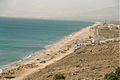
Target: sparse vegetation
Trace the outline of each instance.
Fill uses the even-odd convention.
[[[110,73],[105,75],[104,79],[107,80],[119,80],[119,79],[116,75],[116,74],[112,72]]]
[[[54,76],[54,80],[65,79],[65,76],[62,74],[57,74]]]
[[[115,72],[115,73],[120,79],[120,67],[118,67]]]
[[[111,72],[111,73],[105,75],[104,79],[107,80],[119,80],[120,76],[120,67],[118,67],[115,72],[116,73]]]
[[[31,75],[27,78],[23,80],[80,80],[103,80],[105,75],[105,73],[110,73],[110,71],[115,73],[115,69],[119,66],[119,47],[118,42],[112,42],[101,45],[98,45],[82,47],[75,52],[73,53],[52,64],[43,69],[42,69],[38,72]],[[58,74],[65,74],[63,75],[64,77],[62,78],[60,77],[61,78],[57,77],[60,75]],[[79,73],[76,73],[76,71],[79,71]],[[75,74],[75,75],[73,74],[74,72]],[[114,79],[115,78],[111,79],[114,80]],[[57,73],[58,75],[56,75]],[[107,80],[106,78],[105,80]],[[117,78],[116,80],[118,80]],[[64,78],[65,77],[65,79]]]
[[[94,38],[91,36],[89,36],[89,39]]]

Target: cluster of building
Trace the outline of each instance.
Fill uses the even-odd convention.
[[[120,37],[114,38],[105,38],[100,36],[99,33],[99,29],[108,30],[120,30],[120,25],[110,24],[105,23],[102,23],[98,24],[93,27],[91,27],[90,31],[91,29],[94,33],[94,38],[91,36],[89,36],[89,39],[85,41],[79,41],[78,39],[78,41],[74,43],[73,48],[74,46],[74,50],[76,50],[83,46],[92,46],[97,44],[98,45],[99,45],[111,42],[120,42]],[[68,50],[66,49],[64,49],[60,52],[64,53]]]
[[[96,39],[92,38],[92,39],[87,40],[83,43],[78,43],[74,45],[75,49],[74,47],[75,50],[78,49],[83,46],[92,46],[96,44],[99,45],[111,42],[120,42],[120,38],[116,38],[106,39],[98,39],[100,40]]]
[[[98,29],[110,30],[120,30],[120,25],[110,24],[104,23],[102,23],[96,27],[100,28]]]
[[[93,29],[95,37],[93,38],[91,38],[85,41],[80,43],[80,42],[75,44],[74,46],[75,48],[74,47],[75,50],[80,48],[82,46],[92,46],[96,44],[100,45],[103,44],[110,42],[120,42],[120,37],[116,38],[106,38],[102,37],[102,39],[99,35],[98,29],[99,31],[99,29],[110,30],[120,30],[120,25],[109,24],[105,23],[101,23],[91,28],[92,31]]]

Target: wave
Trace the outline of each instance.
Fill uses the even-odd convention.
[[[23,61],[28,59],[37,54],[38,54],[44,50],[46,49],[41,49],[43,50],[36,51],[32,53],[31,54],[24,57],[17,61],[12,62],[6,65],[1,65],[0,68],[0,73],[4,72],[5,70],[14,65],[18,64]]]
[[[51,47],[53,45],[46,45],[45,48],[46,49]]]
[[[17,60],[19,61],[15,61],[6,65],[4,65],[0,66],[0,73],[4,72],[6,69],[13,65],[18,63],[22,61],[23,60]]]
[[[32,57],[32,55],[28,55],[30,56],[26,57],[27,60],[29,58]]]
[[[0,73],[4,72],[2,71],[4,70],[0,69]]]
[[[28,55],[25,57],[21,59],[21,61],[31,58],[33,56],[33,52],[32,54]]]

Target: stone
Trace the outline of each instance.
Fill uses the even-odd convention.
[[[4,78],[11,79],[15,78],[15,76],[7,76]]]
[[[76,79],[79,80],[83,80],[80,78]]]
[[[41,59],[36,59],[37,61]]]
[[[44,60],[42,61],[39,62],[41,63],[46,63],[46,61]]]

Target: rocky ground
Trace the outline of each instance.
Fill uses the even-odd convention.
[[[53,78],[55,75],[56,74],[63,74],[65,76],[65,80],[96,80],[101,80],[103,79],[105,74],[110,72],[115,71],[115,70],[119,65],[119,43],[117,42],[111,42],[109,43],[108,43],[100,45],[96,45],[92,46],[82,47],[78,50],[74,52],[53,64],[52,64],[41,70],[29,76],[25,79],[23,80],[53,80]]]

